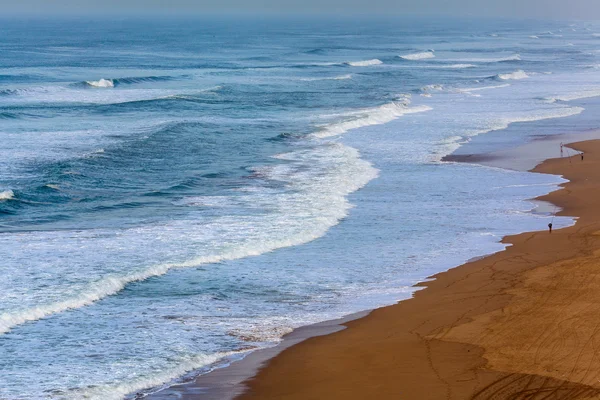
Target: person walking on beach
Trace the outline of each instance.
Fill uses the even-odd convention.
[[[581,155],[581,159],[583,162],[584,158],[584,154],[582,151]]]
[[[560,146],[560,152],[562,158],[563,155],[563,144],[561,141]]]
[[[553,227],[552,223],[549,223],[548,225],[549,229],[549,233],[552,233],[552,225]]]

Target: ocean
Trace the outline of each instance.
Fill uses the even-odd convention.
[[[238,17],[179,18],[5,18],[0,21],[0,363],[0,399],[128,399],[208,371],[259,348],[273,346],[294,328],[409,299],[417,282],[476,257],[502,250],[503,235],[545,228],[551,217],[527,200],[554,190],[563,178],[441,160],[448,154],[485,152],[517,146],[539,136],[597,128],[600,90],[600,24],[580,22],[420,18]],[[573,224],[570,218],[556,217],[554,227]]]

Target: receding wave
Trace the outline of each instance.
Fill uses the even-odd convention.
[[[377,107],[359,110],[340,115],[343,120],[324,125],[321,125],[319,130],[312,135],[321,138],[334,136],[342,134],[350,130],[372,125],[384,124],[402,116],[408,114],[428,111],[432,109],[427,106],[418,106],[410,107],[404,102],[392,102]]]
[[[120,400],[131,394],[141,390],[162,385],[182,376],[189,372],[214,364],[223,359],[237,355],[241,355],[247,351],[225,352],[210,354],[201,354],[193,356],[182,357],[177,364],[170,368],[162,370],[158,370],[150,376],[139,376],[125,382],[111,385],[110,384],[94,385],[86,387],[68,390],[66,393],[68,398],[85,399]]]
[[[496,85],[490,86],[486,86],[471,88],[463,88],[457,90],[460,92],[471,92],[487,90],[502,88],[511,86],[511,85],[507,83],[507,84]]]
[[[346,64],[350,66],[359,67],[371,66],[383,64],[382,60],[376,59],[371,59],[369,60],[347,62]]]
[[[550,119],[563,118],[581,114],[585,109],[581,107],[563,107],[554,109],[540,110],[527,115],[517,116],[496,122],[488,128],[484,130],[474,132],[470,135],[485,133],[493,131],[506,129],[510,124],[517,123],[540,121]]]
[[[410,54],[398,56],[401,58],[405,60],[409,60],[413,61],[434,58],[435,56],[433,51],[428,51],[424,52],[414,53]]]
[[[3,201],[13,199],[14,197],[15,196],[13,191],[11,190],[5,190],[0,192],[0,201]]]
[[[572,93],[565,94],[557,96],[543,98],[543,100],[547,102],[554,103],[560,101],[566,102],[581,99],[596,97],[600,97],[600,88],[593,88],[595,89],[590,89]]]
[[[517,71],[511,73],[501,74],[496,75],[496,78],[502,80],[520,80],[528,78],[529,76],[525,71],[521,70],[517,70]]]
[[[583,112],[585,108],[579,107],[560,107],[562,108],[545,109],[532,112],[528,114],[517,115],[501,119],[490,121],[488,126],[483,129],[468,131],[462,136],[453,136],[437,144],[440,146],[435,152],[435,159],[439,161],[445,156],[452,153],[461,146],[467,138],[495,131],[500,131],[508,128],[511,124],[538,121],[550,119],[563,118],[577,115]]]

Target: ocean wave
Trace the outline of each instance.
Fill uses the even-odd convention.
[[[428,111],[432,109],[427,106],[418,106],[410,107],[404,102],[392,102],[377,107],[359,110],[340,115],[343,119],[342,121],[321,125],[319,130],[312,135],[321,138],[340,135],[350,130],[372,125],[384,124],[402,116],[408,114]]]
[[[496,78],[502,80],[519,80],[528,78],[529,76],[525,71],[521,70],[517,70],[517,71],[510,73],[504,74],[500,74],[496,75]]]
[[[396,67],[404,68],[417,69],[457,69],[476,68],[478,65],[470,64],[446,64],[438,63],[440,64],[418,65],[397,65]]]
[[[379,65],[384,63],[381,60],[377,59],[371,59],[369,60],[358,61],[348,62],[346,63],[347,65],[355,67],[361,67]]]
[[[0,96],[9,96],[18,95],[24,93],[25,93],[29,90],[25,89],[3,89],[1,90],[0,91]]]
[[[440,84],[431,84],[422,87],[417,91],[421,96],[426,97],[431,97],[431,92],[436,91],[440,91],[444,90],[444,86]]]
[[[19,117],[17,114],[5,112],[0,112],[0,119],[18,119]]]
[[[301,81],[314,81],[333,80],[345,80],[352,79],[352,74],[344,74],[346,75],[342,75],[331,77],[326,77],[304,78],[300,78]]]
[[[86,81],[85,83],[90,86],[92,87],[103,88],[113,88],[115,85],[113,80],[111,79],[100,79],[96,81]]]
[[[481,57],[467,58],[463,58],[452,60],[453,61],[467,62],[482,63],[497,63],[513,61],[521,61],[522,59],[520,54],[516,53],[509,56],[502,57],[486,58]]]
[[[398,56],[401,58],[405,60],[415,61],[417,60],[430,59],[435,57],[433,50],[428,51]]]
[[[109,88],[114,87],[120,85],[128,85],[145,83],[170,81],[176,78],[170,76],[143,76],[139,77],[128,77],[108,79],[103,78],[96,81],[85,81],[81,83],[87,86],[105,88]]]
[[[447,65],[444,65],[440,67],[442,68],[457,69],[461,69],[472,68],[476,67],[476,65],[470,64],[451,64]]]
[[[220,244],[217,249],[200,256],[179,262],[161,263],[118,274],[109,274],[95,281],[87,283],[75,292],[66,295],[60,300],[23,309],[16,309],[0,314],[0,335],[19,325],[45,318],[68,310],[82,308],[121,291],[129,284],[165,274],[173,269],[189,268],[260,255],[282,248],[301,245],[323,236],[332,227],[338,224],[345,217],[352,206],[346,196],[361,188],[378,175],[378,170],[362,158],[356,149],[337,143],[327,142],[308,149],[280,154],[274,158],[287,160],[287,164],[252,168],[263,180],[284,181],[292,187],[289,193],[263,195],[264,188],[251,186],[239,190],[246,191],[247,203],[256,206],[256,201],[273,201],[276,206],[271,203],[264,205],[282,210],[275,223],[272,219],[254,220],[253,234],[242,240]],[[223,220],[225,232],[230,225],[232,232],[240,232],[240,224],[245,227],[248,221]],[[177,221],[163,226],[152,227],[152,233],[156,229],[178,229]],[[277,226],[278,235],[274,234],[273,223]],[[190,226],[185,223],[185,230],[189,232]]]
[[[0,192],[0,201],[10,200],[14,198],[15,195],[13,191],[11,190],[7,190]]]

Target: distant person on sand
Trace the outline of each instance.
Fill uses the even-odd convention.
[[[552,233],[552,225],[553,227],[552,223],[549,223],[548,225],[549,229],[549,233]]]
[[[581,159],[583,162],[584,158],[584,153],[581,153]]]
[[[563,155],[563,144],[561,141],[560,146],[560,152],[562,158]]]

